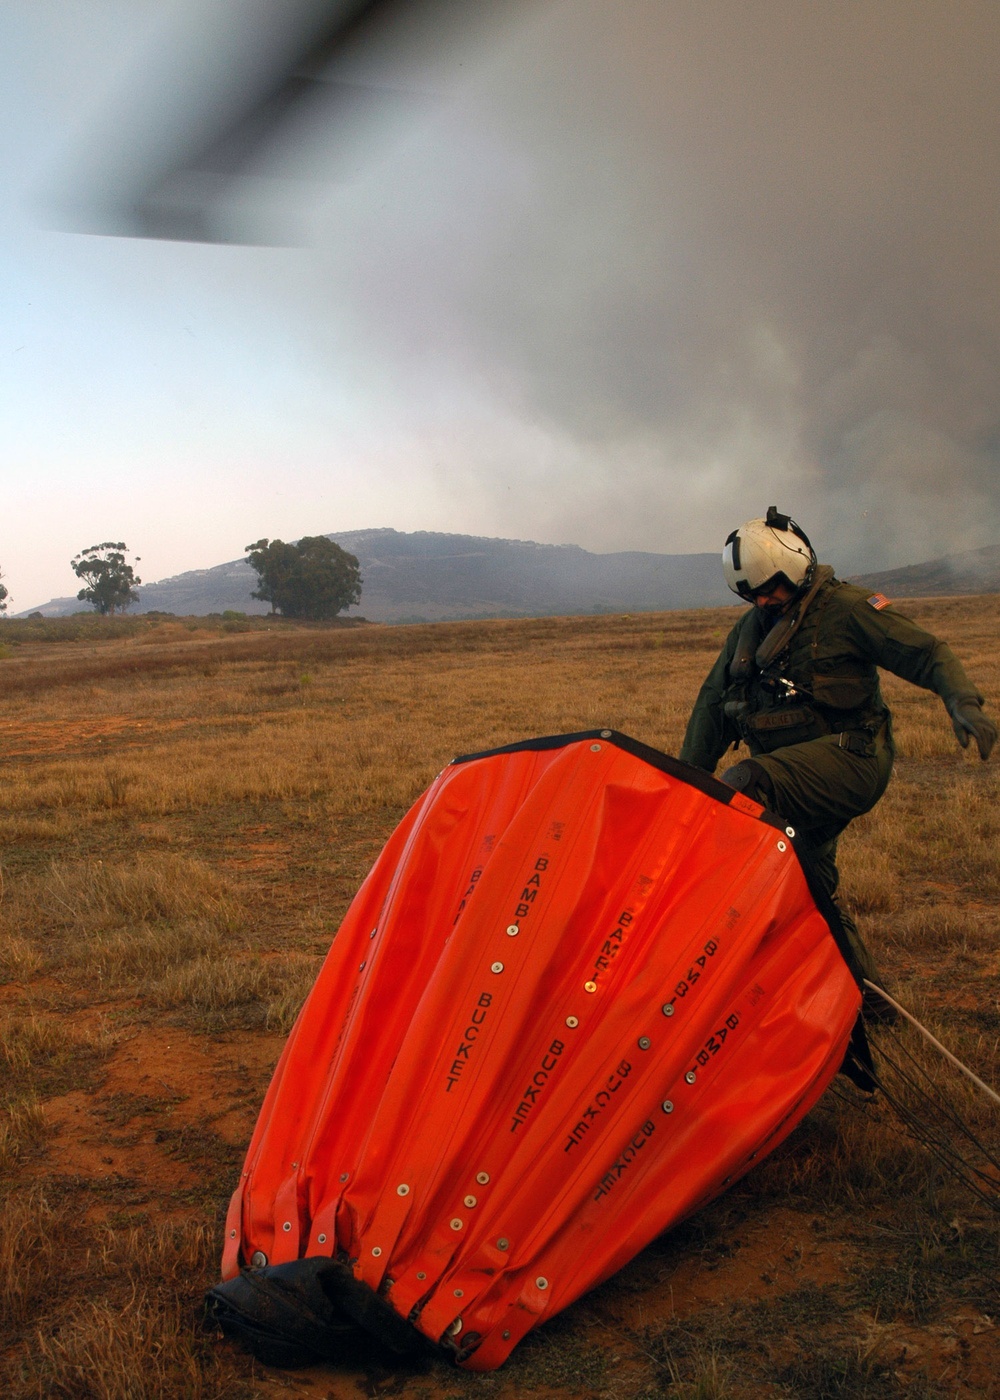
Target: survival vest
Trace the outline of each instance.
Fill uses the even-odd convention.
[[[864,591],[836,580],[829,565],[819,567],[811,587],[789,613],[766,632],[762,609],[750,608],[743,619],[729,671],[730,684],[725,694],[725,712],[753,752],[765,752],[832,733],[857,734],[859,744],[866,744],[885,722],[888,712],[881,695],[876,665],[854,653],[847,643],[847,616]]]

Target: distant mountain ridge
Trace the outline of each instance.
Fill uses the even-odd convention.
[[[433,532],[405,532],[386,528],[331,533],[329,537],[358,558],[363,580],[361,605],[348,612],[382,623],[662,610],[720,605],[734,600],[723,582],[718,553],[672,555],[633,551],[597,555],[574,545],[558,545]],[[230,610],[263,615],[269,606],[250,597],[258,579],[245,560],[237,560],[140,586],[140,603],[131,611],[202,615]],[[37,610],[51,617],[79,611],[81,604],[73,597],[54,599]]]
[[[576,546],[432,532],[406,532],[383,528],[331,533],[329,537],[358,558],[364,583],[361,604],[348,613],[387,623],[680,609],[727,605],[735,601],[724,584],[718,553],[669,555],[635,551],[595,554]],[[230,610],[263,615],[270,607],[250,596],[258,581],[244,558],[140,586],[140,602],[133,611],[202,615]],[[914,565],[852,576],[851,581],[895,597],[1000,592],[1000,546],[989,546]],[[37,610],[50,617],[73,613],[82,607],[75,597],[54,599]]]
[[[854,576],[849,580],[891,596],[906,597],[940,596],[1000,592],[1000,546],[993,545],[946,556],[927,562],[884,571]]]

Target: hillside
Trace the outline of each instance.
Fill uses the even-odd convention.
[[[730,600],[715,553],[676,555],[634,552],[595,554],[574,545],[553,545],[452,534],[375,529],[334,533],[330,537],[359,559],[364,584],[361,606],[351,611],[373,621],[404,622],[665,610],[723,604]],[[198,615],[234,610],[250,613],[267,613],[268,606],[250,598],[257,578],[245,560],[237,560],[141,586],[138,611]],[[74,612],[82,606],[75,597],[54,599],[37,610],[51,617]]]
[[[850,580],[893,597],[921,597],[1000,592],[1000,546],[988,546],[979,549],[957,553],[927,562],[884,571],[855,576]]]

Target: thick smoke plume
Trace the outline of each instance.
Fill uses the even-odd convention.
[[[1000,378],[998,246],[1000,25],[992,3],[885,0],[803,5],[802,0],[580,0],[547,10],[512,61],[391,162],[352,213],[351,242],[365,228],[365,254],[343,273],[343,209],[334,205],[324,233],[339,302],[396,362],[400,383],[438,409],[444,438],[464,399],[492,404],[491,447],[470,442],[468,473],[442,451],[441,484],[456,504],[452,524],[539,538],[574,539],[592,548],[713,549],[722,531],[774,501],[805,523],[826,555],[846,569],[883,566],[989,542],[997,532]],[[483,507],[474,521],[460,511],[475,496]]]

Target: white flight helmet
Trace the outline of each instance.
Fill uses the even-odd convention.
[[[729,535],[725,543],[722,558],[726,582],[732,591],[749,601],[761,589],[782,581],[796,591],[807,586],[813,576],[817,562],[816,555],[805,533],[797,523],[771,505],[765,519],[751,519]]]

